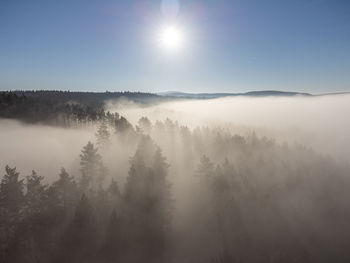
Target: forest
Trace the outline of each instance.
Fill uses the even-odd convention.
[[[104,107],[105,101],[123,99],[141,104],[152,104],[163,101],[169,100],[170,98],[149,93],[133,92],[81,92],[59,91],[39,90],[33,91],[0,91],[0,117],[5,118],[15,118],[30,123],[41,123],[58,126],[68,127],[85,125],[101,119],[104,114]]]
[[[310,147],[295,143],[282,142],[251,130],[244,132],[234,127],[222,125],[183,125],[180,120],[168,118],[155,120],[149,116],[143,115],[134,123],[122,114],[107,108],[104,104],[91,113],[85,103],[79,102],[79,109],[85,109],[83,118],[76,117],[75,110],[69,110],[69,120],[61,117],[60,122],[45,122],[52,117],[34,114],[45,126],[26,122],[14,125],[10,122],[0,122],[12,132],[19,128],[24,130],[28,138],[40,137],[39,132],[30,131],[28,127],[36,127],[48,133],[57,126],[73,135],[76,131],[81,138],[84,130],[92,134],[83,145],[78,144],[62,150],[62,160],[72,159],[53,173],[39,173],[41,167],[33,167],[30,173],[20,173],[22,167],[15,160],[3,168],[0,189],[0,262],[36,262],[115,262],[132,263],[147,262],[154,263],[187,262],[229,263],[238,262],[350,262],[350,183],[348,162],[318,152]],[[36,149],[25,148],[35,159],[41,149],[39,145]],[[28,100],[17,94],[10,100]],[[57,134],[57,142],[63,143],[64,137]],[[54,160],[38,160],[43,163],[53,164]],[[2,139],[3,148],[10,149],[6,141]],[[0,111],[3,118],[9,108]],[[141,106],[140,114],[148,112]],[[46,105],[38,105],[44,112]],[[3,95],[2,108],[6,100]],[[15,112],[16,105],[10,111]]]
[[[0,0],[0,263],[350,263],[350,0],[27,0]]]

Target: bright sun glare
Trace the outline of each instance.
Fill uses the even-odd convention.
[[[184,37],[183,33],[181,29],[177,27],[172,25],[168,25],[163,27],[160,32],[159,39],[161,46],[168,51],[175,51],[181,48],[182,48],[184,41]]]

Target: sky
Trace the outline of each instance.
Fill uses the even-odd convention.
[[[29,89],[47,89],[81,91],[130,91],[153,92],[175,91],[192,92],[244,92],[256,90],[272,90],[309,92],[315,94],[333,92],[350,92],[350,0],[344,0],[215,0],[179,0],[113,0],[0,0],[0,90]],[[183,34],[183,44],[179,50],[167,51],[159,44],[159,33],[164,26],[172,24]]]

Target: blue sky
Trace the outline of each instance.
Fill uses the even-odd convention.
[[[142,0],[137,1],[109,0],[41,0],[0,0],[0,90],[19,89],[48,89],[102,91],[138,91],[153,92],[173,90],[191,92],[240,92],[271,89],[299,91],[315,93],[350,91],[350,0],[278,0],[186,1],[166,0],[162,1]],[[157,42],[157,35],[160,27],[171,22],[184,31],[185,43],[181,50],[175,53],[165,53]],[[179,6],[179,11],[171,14],[162,12],[161,5]]]

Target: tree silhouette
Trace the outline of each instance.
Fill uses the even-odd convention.
[[[6,173],[1,180],[0,189],[0,244],[1,247],[0,256],[1,259],[4,263],[5,261],[10,243],[14,238],[15,233],[17,230],[19,224],[23,217],[24,198],[23,193],[24,185],[23,180],[19,180],[19,174],[16,170],[16,168],[11,168],[7,165],[5,168]]]
[[[19,180],[19,174],[16,170],[16,168],[10,168],[8,165],[5,167],[6,173],[1,181],[0,188],[0,196],[1,208],[5,209],[9,212],[15,215],[19,215],[23,206],[24,199],[23,194],[24,185],[23,180]]]
[[[50,252],[52,248],[50,241],[50,235],[51,229],[49,217],[48,203],[47,186],[42,184],[44,177],[40,176],[34,171],[32,171],[32,175],[26,176],[26,193],[24,197],[25,203],[23,214],[23,218],[20,223],[17,229],[15,238],[11,245],[9,252],[10,253],[9,260],[15,262],[44,262],[49,259]]]
[[[133,127],[127,119],[122,116],[120,118],[115,121],[115,127],[116,133],[121,133],[121,134],[134,131]]]
[[[141,141],[135,155],[131,160],[131,165],[125,188],[125,203],[127,211],[127,216],[128,228],[131,234],[129,244],[132,244],[130,248],[139,258],[136,260],[142,260],[142,256],[146,256],[151,262],[162,258],[166,244],[166,235],[170,225],[172,202],[170,192],[170,185],[167,180],[168,171],[168,165],[161,153],[160,149],[156,147],[148,137],[144,137]],[[152,158],[148,154],[153,151]],[[142,246],[135,246],[135,244],[142,244]]]
[[[200,163],[197,170],[197,174],[201,177],[199,178],[206,180],[214,175],[214,165],[207,156],[203,155],[200,160]]]
[[[98,153],[98,149],[94,147],[94,145],[89,141],[87,145],[83,147],[83,150],[81,151],[80,158],[81,159],[80,163],[82,175],[80,182],[80,186],[83,191],[86,191],[91,188],[96,190],[98,184],[100,184],[103,179],[102,177],[105,175],[106,171],[101,161],[101,157]]]
[[[81,199],[76,208],[75,215],[71,224],[68,228],[65,235],[63,239],[62,249],[58,258],[60,259],[59,262],[92,262],[95,255],[97,249],[96,230],[95,217],[93,208],[90,202],[84,194]]]
[[[114,179],[112,179],[110,184],[108,188],[108,192],[113,195],[119,196],[121,195],[119,187],[117,183]]]
[[[62,167],[59,175],[59,179],[52,184],[48,190],[48,194],[50,210],[53,215],[57,214],[57,217],[60,218],[60,222],[63,227],[67,226],[71,221],[74,215],[76,205],[79,199],[80,192],[77,186],[73,176],[69,175],[65,169]]]
[[[96,135],[97,140],[97,144],[98,146],[103,148],[107,146],[108,144],[109,139],[110,135],[109,130],[108,132],[107,120],[103,119],[105,120],[102,120],[99,127],[98,128]]]
[[[26,211],[28,214],[32,214],[39,213],[44,207],[44,202],[46,201],[47,197],[46,188],[47,186],[42,184],[42,180],[45,178],[41,176],[38,176],[36,172],[33,170],[31,175],[26,177],[26,184],[27,190],[25,196],[26,206]]]
[[[138,122],[138,128],[145,134],[149,134],[152,128],[152,123],[150,121],[147,117],[141,117]]]

